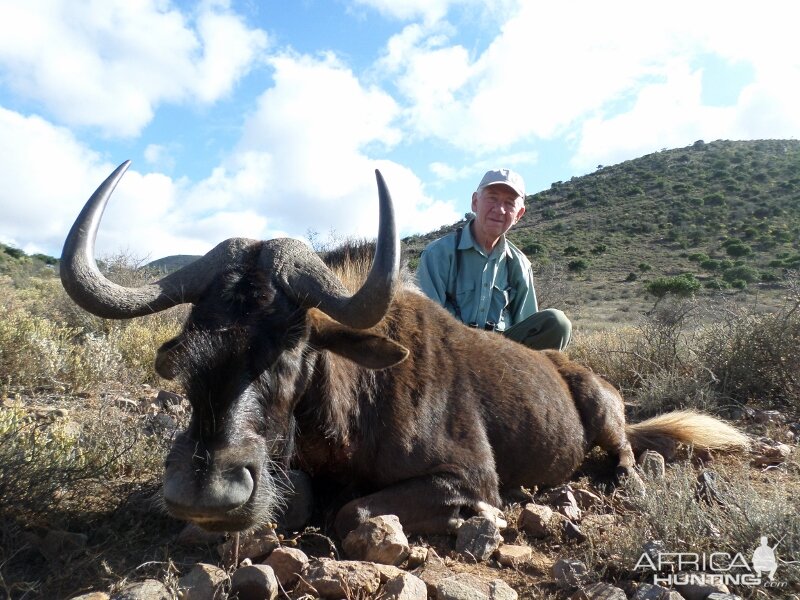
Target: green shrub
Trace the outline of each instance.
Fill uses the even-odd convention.
[[[749,246],[741,242],[736,243],[727,245],[726,248],[726,253],[730,256],[736,258],[749,255],[753,253],[752,248]]]
[[[744,284],[757,282],[761,278],[757,269],[747,265],[741,265],[737,266],[733,266],[725,270],[723,274],[723,279],[729,283],[733,284],[736,281],[742,281],[746,283]]]
[[[584,259],[577,259],[569,262],[568,265],[568,269],[573,272],[582,273],[586,271],[589,267],[589,263]]]
[[[547,248],[543,243],[539,242],[532,242],[525,245],[522,249],[525,254],[530,255],[542,255],[547,253]]]
[[[668,277],[661,277],[653,280],[646,285],[646,289],[648,293],[658,298],[662,298],[667,294],[671,294],[680,297],[687,297],[692,295],[700,289],[701,285],[699,281],[691,274],[681,274],[683,275]]]

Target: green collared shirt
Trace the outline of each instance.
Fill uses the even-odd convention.
[[[430,243],[422,253],[417,273],[418,283],[425,294],[457,316],[456,302],[461,314],[462,322],[484,328],[487,322],[495,323],[498,330],[503,331],[538,311],[531,264],[525,255],[503,236],[488,256],[483,249],[474,239],[469,224],[464,227],[457,251],[455,247],[456,232],[451,233]],[[456,262],[456,251],[460,257]]]

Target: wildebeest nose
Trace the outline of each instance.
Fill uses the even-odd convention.
[[[164,498],[171,511],[185,516],[210,517],[234,510],[246,504],[254,491],[254,480],[251,470],[245,465],[221,469],[213,468],[200,475],[182,470],[168,471],[164,484]]]

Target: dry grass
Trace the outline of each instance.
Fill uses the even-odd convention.
[[[67,597],[80,591],[118,587],[121,580],[151,576],[173,583],[178,572],[187,572],[196,559],[216,560],[205,549],[192,552],[175,547],[171,540],[182,525],[162,515],[156,500],[163,458],[170,442],[169,432],[149,433],[148,400],[155,392],[141,386],[144,382],[163,386],[151,368],[157,346],[177,332],[185,312],[181,309],[130,322],[103,321],[74,309],[55,281],[30,279],[22,289],[0,279],[0,507],[0,593],[12,598]],[[779,409],[796,420],[800,417],[800,301],[789,286],[782,305],[768,313],[726,303],[662,302],[656,312],[639,319],[628,313],[624,326],[580,330],[568,352],[624,390],[633,420],[672,409],[694,408],[725,415],[732,406],[750,405]],[[779,557],[800,555],[799,505],[795,491],[800,481],[796,452],[784,466],[759,471],[737,457],[723,457],[715,464],[722,503],[699,501],[696,491],[699,468],[685,462],[672,465],[663,481],[649,481],[646,497],[626,496],[624,490],[608,488],[606,476],[589,471],[587,484],[605,492],[603,509],[620,516],[612,530],[588,531],[589,541],[579,546],[561,539],[534,541],[521,537],[509,541],[533,546],[536,562],[517,570],[500,570],[490,564],[460,566],[491,578],[502,577],[524,595],[564,597],[552,584],[548,566],[559,557],[580,557],[589,564],[593,580],[623,582],[644,577],[632,569],[646,541],[658,539],[674,550],[751,552],[760,535],[781,540]],[[47,560],[31,541],[30,534],[58,529],[85,534],[88,542],[81,552],[57,561]],[[38,417],[34,405],[67,410],[67,416]],[[781,579],[800,579],[796,565],[781,565]],[[452,549],[452,540],[424,540],[445,554]],[[129,402],[112,402],[114,396],[124,396]]]

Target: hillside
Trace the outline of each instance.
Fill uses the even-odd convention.
[[[708,289],[768,288],[783,277],[786,269],[800,269],[800,141],[794,140],[696,142],[685,148],[661,151],[612,166],[601,166],[592,174],[553,184],[550,189],[526,197],[526,214],[509,236],[528,256],[543,279],[551,278],[553,272],[563,271],[563,278],[571,283],[568,303],[645,297],[644,286],[652,278],[691,273]],[[426,243],[464,222],[428,234],[404,239],[412,264]]]
[[[685,148],[665,150],[611,166],[599,166],[595,173],[552,184],[550,189],[526,197],[526,214],[510,233],[510,239],[530,257],[537,272],[539,297],[543,305],[567,305],[571,313],[593,307],[607,314],[591,311],[591,320],[618,320],[613,314],[652,305],[645,286],[655,278],[690,273],[708,290],[770,290],[783,278],[787,269],[800,270],[800,141],[794,140],[696,142]],[[51,271],[56,259],[39,255],[30,258],[19,250],[2,245],[0,252],[0,273]],[[404,238],[404,247],[412,269],[426,243],[459,226],[463,221],[429,233]],[[162,272],[182,266],[195,257],[173,256],[160,259],[148,265]]]

